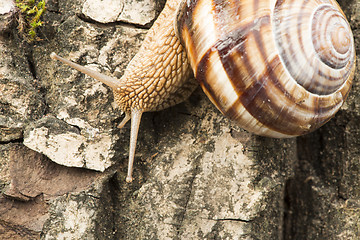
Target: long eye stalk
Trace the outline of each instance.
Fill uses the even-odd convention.
[[[57,60],[85,74],[94,78],[95,79],[100,81],[110,87],[114,90],[119,90],[120,86],[120,83],[118,79],[114,78],[108,76],[95,71],[88,68],[84,67],[69,60],[61,57],[56,54],[54,52],[50,54],[50,57],[55,60]]]
[[[128,173],[126,178],[126,182],[132,182],[133,178],[132,176],[134,159],[137,140],[138,131],[141,119],[142,113],[144,113],[140,110],[132,110],[131,115],[131,128],[130,145],[129,154]]]

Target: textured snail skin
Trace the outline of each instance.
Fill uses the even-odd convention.
[[[224,1],[214,0],[191,1],[181,0],[168,0],[163,10],[148,33],[139,51],[128,65],[121,79],[115,79],[93,71],[71,62],[52,53],[51,57],[101,81],[113,89],[115,101],[126,114],[119,127],[123,127],[131,118],[131,132],[128,175],[126,181],[131,182],[137,135],[141,117],[143,112],[160,110],[184,101],[198,85],[190,76],[192,71],[205,92],[220,111],[246,129],[257,134],[274,137],[289,137],[304,134],[319,127],[331,118],[344,102],[350,88],[355,66],[353,40],[347,21],[340,10],[336,12],[335,21],[328,10],[339,9],[335,2],[327,3],[323,6],[313,6],[311,1],[307,4],[293,1],[245,0]],[[305,15],[339,25],[337,29],[323,27],[315,21],[305,19]],[[317,30],[324,28],[331,33],[325,39],[330,39],[331,45],[321,45],[323,38],[317,36]],[[304,49],[309,43],[313,44],[316,53]],[[335,56],[342,61],[324,60],[327,56]],[[326,66],[321,70],[308,70],[314,65],[321,67]],[[304,22],[311,27],[309,35],[308,30],[300,24]],[[305,13],[304,18],[295,11],[300,9]],[[328,87],[321,88],[329,83],[326,76],[330,74],[330,83]],[[305,72],[311,79],[298,75]],[[285,14],[291,12],[293,18],[288,18]],[[302,45],[298,46],[290,41],[295,40]],[[292,47],[280,50],[284,45]],[[289,21],[284,27],[281,23]],[[331,69],[337,69],[334,74]]]
[[[120,80],[122,85],[119,90],[114,91],[114,96],[116,101],[124,112],[130,112],[134,109],[140,109],[144,112],[161,110],[181,102],[188,98],[189,96],[198,85],[190,76],[192,72],[185,52],[177,37],[175,35],[174,25],[175,13],[178,6],[178,0],[174,1],[168,1],[163,10],[147,34],[138,52],[128,65],[123,76]]]
[[[272,0],[236,1],[196,0],[184,2],[177,16],[177,33],[185,47],[196,78],[207,95],[222,113],[249,131],[261,135],[273,137],[290,137],[305,134],[316,129],[328,121],[341,107],[351,87],[355,66],[355,53],[352,33],[345,17],[335,1],[301,1],[288,0],[276,1]]]

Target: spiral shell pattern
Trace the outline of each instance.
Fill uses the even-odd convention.
[[[261,135],[273,137],[289,137],[301,135],[312,131],[323,125],[337,112],[344,102],[351,87],[355,66],[355,53],[353,37],[350,27],[342,11],[336,2],[331,0],[234,0],[230,1],[214,0],[200,0],[188,1],[184,0],[180,6],[177,16],[176,27],[180,40],[185,47],[195,76],[206,94],[222,113],[249,131]]]

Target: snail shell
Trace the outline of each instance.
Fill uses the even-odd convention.
[[[339,110],[347,96],[351,86],[355,68],[355,53],[353,37],[350,27],[342,11],[336,2],[331,0],[281,0],[227,1],[205,0],[195,0],[193,1],[183,1],[177,12],[176,30],[181,42],[185,46],[194,75],[207,95],[221,112],[247,130],[256,134],[273,137],[290,137],[305,134],[316,129],[328,121]]]

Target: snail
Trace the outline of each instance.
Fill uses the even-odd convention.
[[[349,24],[337,3],[332,0],[235,0],[231,1],[207,0],[168,0],[163,10],[147,34],[139,51],[131,61],[120,79],[115,79],[85,68],[53,53],[50,56],[112,87],[115,100],[126,115],[119,125],[121,129],[131,118],[131,131],[127,183],[132,181],[133,164],[138,130],[142,113],[164,109],[186,100],[198,84],[190,77],[192,72],[208,97],[223,114],[250,132],[268,137],[283,138],[298,136],[315,130],[331,119],[343,104],[351,87],[355,66],[355,54],[353,37]]]

